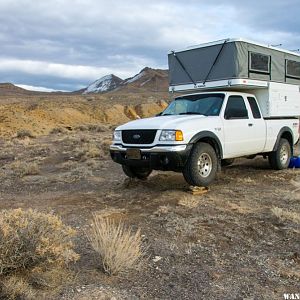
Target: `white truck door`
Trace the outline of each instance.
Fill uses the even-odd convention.
[[[251,130],[249,130],[249,139],[251,139],[252,148],[255,153],[259,153],[263,151],[265,147],[267,133],[266,130],[266,123],[264,119],[262,117],[259,107],[255,98],[250,96],[248,96],[246,101],[246,105],[250,108],[248,108],[248,111],[252,112],[249,114],[249,122],[248,124]]]
[[[253,118],[250,119],[248,110],[244,98],[240,95],[232,95],[228,97],[226,106],[224,112],[223,116],[224,132],[224,158],[237,157],[245,155],[249,155],[257,153],[256,149],[258,149],[257,145],[253,141],[255,134],[255,130],[253,130],[253,124],[254,126]]]

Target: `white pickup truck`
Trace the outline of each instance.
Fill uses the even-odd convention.
[[[132,121],[115,129],[113,143],[110,148],[111,157],[116,162],[121,164],[126,175],[133,178],[146,179],[153,170],[169,170],[182,172],[185,179],[191,186],[208,186],[214,179],[222,164],[228,164],[231,159],[244,156],[262,155],[269,158],[271,167],[278,170],[288,167],[293,151],[293,146],[299,139],[299,118],[264,119],[254,95],[250,94],[224,91],[206,92],[186,95],[177,97],[170,104],[159,116]]]
[[[169,92],[189,92],[189,94],[177,96],[159,116],[133,121],[116,128],[113,143],[110,148],[111,157],[116,162],[121,164],[126,175],[142,179],[147,178],[152,170],[169,170],[182,172],[188,184],[196,186],[208,186],[214,179],[222,165],[230,164],[234,158],[261,155],[268,159],[272,168],[279,170],[287,168],[293,153],[293,147],[299,139],[300,93],[300,55],[290,51],[272,47],[241,39],[228,39],[200,45],[177,51],[171,51],[168,56],[169,66]]]

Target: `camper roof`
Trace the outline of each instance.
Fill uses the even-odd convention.
[[[300,53],[292,52],[294,51],[287,50],[269,45],[264,44],[252,41],[247,39],[241,38],[227,38],[229,39],[224,39],[211,42],[207,43],[204,43],[187,47],[186,48],[177,50],[171,51],[168,53],[170,54],[174,52],[181,52],[190,50],[195,49],[212,46],[214,45],[223,44],[226,40],[226,43],[237,42],[243,42],[254,45],[270,49],[293,55],[300,57]]]

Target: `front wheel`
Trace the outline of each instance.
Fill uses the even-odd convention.
[[[285,139],[281,138],[278,145],[277,150],[270,153],[268,159],[269,157],[269,162],[271,167],[276,170],[279,170],[286,169],[289,165],[292,155],[291,146],[289,142]]]
[[[149,175],[151,174],[152,170],[148,168],[143,168],[135,167],[124,165],[122,165],[123,172],[129,177],[132,178],[137,178],[142,180],[146,180]]]
[[[197,186],[202,186],[206,187],[211,184],[211,182],[215,179],[218,167],[218,159],[216,153],[214,149],[210,144],[200,142],[195,144],[193,148],[189,158],[185,166],[183,171],[183,175],[185,179],[190,185]]]

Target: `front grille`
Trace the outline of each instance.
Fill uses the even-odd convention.
[[[146,130],[123,130],[122,133],[122,139],[123,143],[130,144],[152,144],[155,138],[155,137],[157,130],[148,130],[144,129]]]

